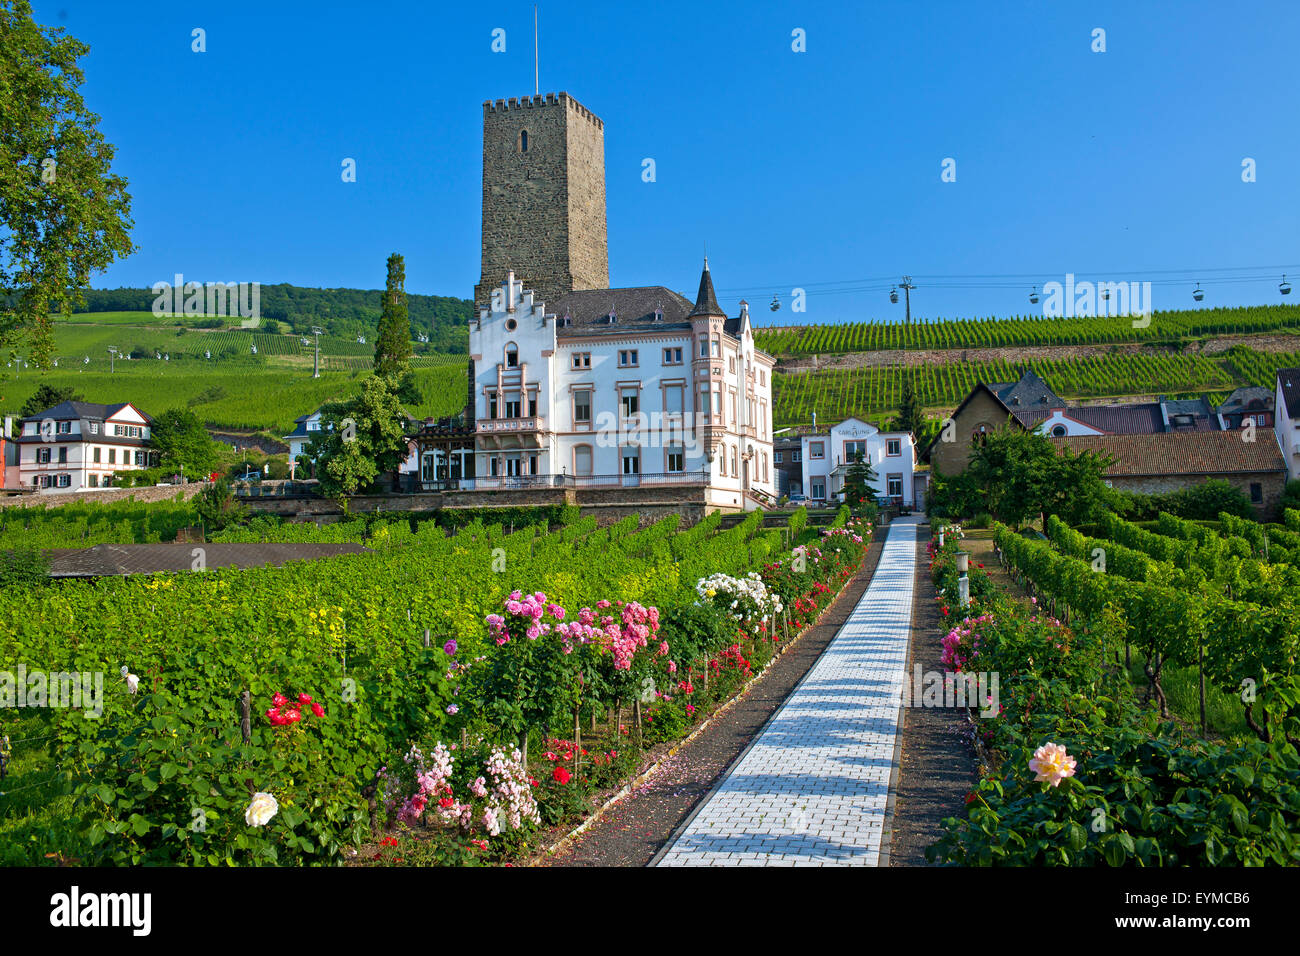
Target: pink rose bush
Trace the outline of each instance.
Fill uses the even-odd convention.
[[[481,831],[496,837],[505,829],[519,830],[540,824],[541,820],[520,752],[516,749],[508,754],[500,747],[490,748],[482,762],[482,772],[470,779],[460,779],[453,752],[457,748],[439,742],[427,756],[415,745],[403,759],[414,776],[414,792],[403,798],[407,785],[403,774],[389,774],[386,769],[380,771],[383,805],[408,827],[434,820],[444,825],[454,825],[464,832]]]

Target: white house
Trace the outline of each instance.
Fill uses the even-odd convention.
[[[129,403],[113,405],[69,401],[22,420],[20,436],[16,440],[19,447],[19,481],[22,486],[52,492],[71,491],[110,486],[113,472],[142,469],[156,463],[157,455],[149,450],[152,419]]]
[[[322,409],[318,408],[314,411],[295,419],[295,430],[282,438],[289,445],[288,460],[292,471],[296,471],[297,457],[308,454],[308,447],[323,428],[333,428],[329,422],[322,423]],[[407,457],[399,468],[399,474],[414,474],[419,468],[418,450],[414,441],[407,441]],[[410,427],[419,423],[408,415],[402,424]]]
[[[756,496],[773,496],[776,478],[772,453],[772,357],[755,348],[746,302],[737,317],[728,317],[718,305],[706,259],[695,304],[662,286],[565,292],[555,303],[541,303],[510,274],[470,326],[475,435],[472,467],[460,467],[462,488],[536,484],[609,485],[691,484],[703,486],[708,504],[754,508]]]
[[[321,429],[321,412],[319,408],[309,414],[301,416],[295,419],[295,430],[282,438],[289,446],[288,461],[293,462],[298,456],[306,453],[306,448]]]
[[[1278,369],[1276,380],[1274,415],[1274,431],[1287,468],[1287,481],[1300,480],[1300,368]]]
[[[873,425],[855,418],[849,418],[830,428],[828,433],[803,435],[801,448],[803,493],[812,501],[836,500],[842,493],[848,468],[859,455],[870,465],[876,477],[873,486],[877,497],[889,497],[905,507],[917,507],[914,475],[917,456],[914,438],[909,432],[883,432]]]

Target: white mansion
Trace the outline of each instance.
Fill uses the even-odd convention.
[[[115,471],[142,469],[156,463],[157,454],[148,449],[152,419],[129,403],[107,405],[76,401],[67,401],[21,421],[21,435],[16,440],[19,450],[19,485],[45,491],[73,491],[110,486]]]
[[[718,305],[706,259],[695,304],[663,286],[564,292],[555,303],[542,303],[510,272],[470,327],[474,445],[453,453],[458,460],[435,464],[435,472],[460,477],[462,487],[512,487],[532,485],[639,486],[651,484],[702,484],[708,504],[745,507],[776,493],[772,444],[772,357],[755,348],[746,302],[737,317],[728,317]]]

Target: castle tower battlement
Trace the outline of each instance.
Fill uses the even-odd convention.
[[[603,121],[565,92],[483,102],[483,180],[481,277],[475,288],[475,303],[482,307],[510,270],[541,301],[553,301],[569,291],[609,288],[604,162]]]

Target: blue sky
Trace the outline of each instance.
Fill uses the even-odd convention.
[[[1300,123],[1294,43],[1300,32],[1300,3],[1282,2],[774,3],[540,3],[541,91],[567,91],[605,121],[610,271],[613,286],[662,284],[693,295],[705,242],[721,300],[730,311],[746,296],[763,323],[901,319],[887,292],[902,273],[914,276],[913,314],[949,317],[1025,314],[1029,286],[1075,275],[1111,281],[1151,279],[1155,308],[1192,307],[1191,285],[1202,279],[1206,306],[1280,302],[1278,266],[1300,262]],[[183,272],[187,280],[289,282],[306,286],[380,288],[388,252],[403,252],[411,292],[469,296],[479,275],[481,103],[533,91],[532,3],[164,2],[34,0],[36,18],[89,42],[84,93],[118,152],[114,167],[129,179],[138,252],[92,281],[96,287],[145,286]],[[808,290],[806,313],[791,313],[791,289]],[[342,158],[357,159],[357,183],[341,182]],[[195,27],[206,30],[206,53],[190,50]],[[655,159],[657,182],[642,182],[642,160]],[[944,159],[956,160],[956,182],[940,181]],[[490,50],[495,28],[506,30],[506,52]],[[1242,160],[1255,160],[1257,181],[1242,182]],[[794,29],[806,31],[806,53],[791,50]],[[1106,52],[1092,52],[1095,28],[1105,29]],[[775,292],[783,310],[765,308]]]

